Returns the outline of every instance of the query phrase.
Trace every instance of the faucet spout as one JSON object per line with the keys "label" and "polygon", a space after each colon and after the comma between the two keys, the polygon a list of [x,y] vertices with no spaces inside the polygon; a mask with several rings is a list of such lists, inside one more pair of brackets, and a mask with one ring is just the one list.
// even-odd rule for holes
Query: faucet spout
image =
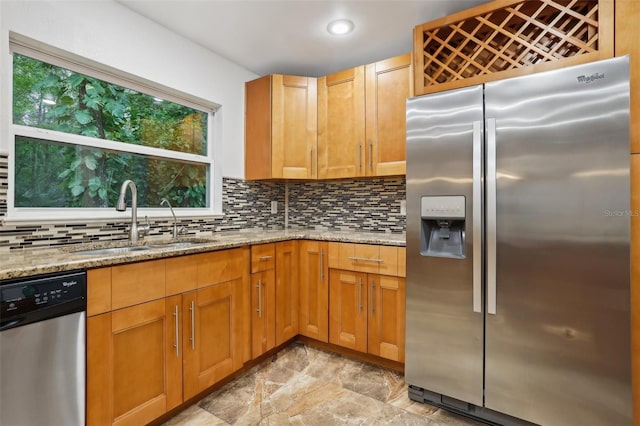
{"label": "faucet spout", "polygon": [[168,206],[170,210],[174,220],[173,229],[173,239],[176,239],[178,234],[177,221],[177,219],[173,209],[170,203],[167,198],[163,198],[161,201],[160,205],[162,206],[164,205]]}
{"label": "faucet spout", "polygon": [[131,180],[125,180],[122,184],[116,207],[116,211],[126,211],[126,204],[125,197],[127,188],[129,188],[131,192],[131,204],[132,216],[131,225],[129,233],[129,240],[132,242],[137,242],[139,237],[145,235],[148,231],[147,226],[138,226],[137,219],[137,189],[135,183]]}

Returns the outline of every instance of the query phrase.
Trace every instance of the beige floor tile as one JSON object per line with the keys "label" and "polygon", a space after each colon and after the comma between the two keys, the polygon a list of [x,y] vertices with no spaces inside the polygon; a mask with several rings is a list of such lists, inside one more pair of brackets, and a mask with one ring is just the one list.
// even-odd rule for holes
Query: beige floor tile
{"label": "beige floor tile", "polygon": [[230,424],[218,418],[212,414],[196,405],[193,405],[181,412],[176,416],[163,424],[163,426],[217,426],[225,426]]}
{"label": "beige floor tile", "polygon": [[235,380],[212,393],[168,422],[164,426],[184,425],[193,426],[216,425],[287,425],[310,426],[355,425],[389,425],[476,426],[481,424],[430,405],[417,403],[409,399],[404,377],[396,372],[341,357],[335,354],[300,344],[294,343]]}

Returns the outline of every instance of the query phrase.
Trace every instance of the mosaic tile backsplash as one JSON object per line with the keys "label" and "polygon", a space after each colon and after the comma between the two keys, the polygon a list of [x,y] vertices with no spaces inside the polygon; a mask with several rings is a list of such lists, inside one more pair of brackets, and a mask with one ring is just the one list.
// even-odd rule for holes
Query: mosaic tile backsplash
{"label": "mosaic tile backsplash", "polygon": [[[179,225],[187,228],[190,236],[202,232],[263,228],[280,229],[285,227],[285,185],[288,190],[289,213],[288,218],[289,228],[299,228],[355,230],[389,232],[403,232],[406,228],[405,216],[400,214],[400,200],[405,199],[405,178],[396,178],[284,183],[280,182],[259,182],[228,178],[223,178],[223,209],[225,217],[217,219],[179,219]],[[90,242],[128,239],[128,222],[83,223],[0,226],[0,250],[18,250],[23,248],[55,246]],[[0,155],[0,219],[7,214],[7,169],[8,159],[6,155]],[[171,236],[172,220],[152,221],[151,236]],[[271,214],[271,203],[275,199],[278,203],[278,213]]]}
{"label": "mosaic tile backsplash", "polygon": [[404,177],[387,178],[327,181],[320,181],[289,184],[289,227],[300,228],[355,230],[378,232],[402,232],[406,230],[406,216],[400,214],[400,201],[406,199],[406,181]]}

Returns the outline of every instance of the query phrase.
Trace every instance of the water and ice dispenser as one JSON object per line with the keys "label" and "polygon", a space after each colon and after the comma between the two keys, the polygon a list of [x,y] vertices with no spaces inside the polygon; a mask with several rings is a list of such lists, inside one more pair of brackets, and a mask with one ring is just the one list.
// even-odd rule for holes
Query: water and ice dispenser
{"label": "water and ice dispenser", "polygon": [[420,201],[421,211],[421,238],[420,251],[422,256],[429,256],[455,258],[465,258],[465,196],[423,196]]}

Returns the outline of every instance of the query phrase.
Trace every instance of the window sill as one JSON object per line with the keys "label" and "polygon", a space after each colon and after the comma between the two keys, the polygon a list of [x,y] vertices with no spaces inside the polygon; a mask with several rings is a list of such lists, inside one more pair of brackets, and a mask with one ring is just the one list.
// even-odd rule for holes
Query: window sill
{"label": "window sill", "polygon": [[[72,215],[56,212],[43,212],[44,209],[38,209],[37,214],[35,209],[29,212],[20,212],[9,213],[4,217],[0,218],[0,225],[7,226],[49,225],[68,224],[68,225],[87,224],[95,224],[119,222],[128,223],[131,221],[131,212],[128,207],[127,212],[110,212],[92,210],[83,212],[77,212]],[[192,220],[207,220],[220,219],[224,217],[224,213],[218,212],[208,212],[198,211],[188,212],[174,209],[178,221],[187,219]],[[173,220],[173,218],[167,209],[146,209],[138,208],[138,223],[144,223],[146,215],[151,220]]]}

